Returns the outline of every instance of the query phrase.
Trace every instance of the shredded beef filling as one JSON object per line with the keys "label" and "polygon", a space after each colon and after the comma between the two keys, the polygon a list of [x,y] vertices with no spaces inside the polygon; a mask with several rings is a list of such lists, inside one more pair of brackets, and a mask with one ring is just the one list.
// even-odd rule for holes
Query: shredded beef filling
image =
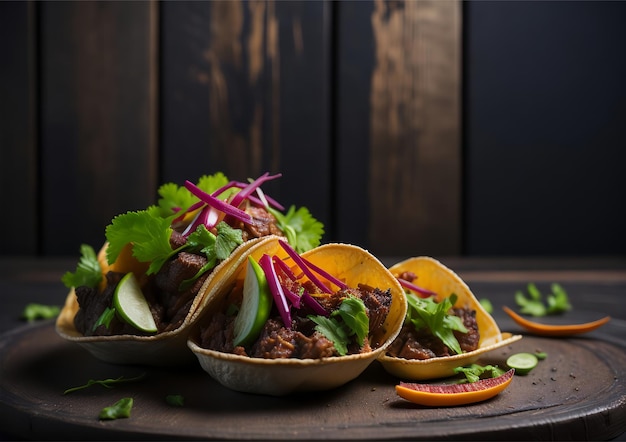
{"label": "shredded beef filling", "polygon": [[[407,359],[418,359],[423,360],[436,357],[451,356],[449,348],[437,337],[432,334],[429,329],[425,328],[416,331],[412,324],[405,323],[397,337],[387,350],[389,356]],[[461,348],[465,352],[477,350],[480,337],[476,320],[476,311],[466,308],[452,308],[451,313],[461,318],[468,332],[464,333],[456,331],[453,332],[459,343]]]}
{"label": "shredded beef filling", "polygon": [[[180,286],[185,280],[193,277],[207,261],[204,256],[181,252],[172,260],[163,265],[159,272],[143,287],[143,292],[149,304],[159,333],[176,329],[180,326],[189,312],[194,299],[209,274],[204,274],[190,287],[184,290],[180,290]],[[124,275],[116,272],[107,272],[107,286],[102,293],[87,287],[78,287],[76,291],[78,302],[80,307],[74,319],[74,323],[78,331],[86,336],[93,335],[104,335],[129,334],[140,335],[145,334],[115,316],[109,327],[100,326],[94,330],[94,325],[106,308],[112,305],[112,299],[116,286]]]}
{"label": "shredded beef filling", "polygon": [[[209,321],[201,328],[200,343],[202,347],[222,352],[258,358],[274,359],[281,358],[316,359],[338,355],[332,341],[315,330],[315,323],[306,317],[314,313],[302,308],[292,312],[293,320],[290,328],[285,327],[279,315],[274,311],[272,316],[266,323],[256,341],[247,348],[233,346],[233,331],[235,315],[228,315],[222,312],[212,315]],[[385,291],[359,284],[360,287],[341,290],[332,295],[322,298],[317,298],[321,305],[328,311],[336,309],[342,300],[349,295],[356,296],[363,300],[370,322],[370,340],[366,339],[364,343],[351,342],[348,346],[348,354],[363,353],[368,352],[380,345],[378,338],[384,334],[384,321],[388,315],[392,297],[390,290]],[[228,299],[240,299],[240,295],[231,294]],[[233,290],[242,290],[239,286]]]}
{"label": "shredded beef filling", "polygon": [[[174,259],[167,262],[154,277],[151,277],[143,288],[143,292],[150,306],[159,333],[178,329],[189,312],[195,298],[210,272],[206,273],[195,281],[193,285],[180,290],[182,282],[191,278],[207,263],[205,256],[181,251]],[[94,325],[107,307],[110,307],[115,288],[123,275],[118,273],[110,272],[106,275],[107,286],[103,293],[87,287],[76,287],[77,299],[80,307],[74,319],[76,329],[85,336],[127,334],[142,335],[143,333],[122,321],[116,316],[109,327],[101,326],[94,329]],[[271,235],[284,236],[278,227],[276,218],[263,208],[251,206],[245,210],[252,215],[254,221],[251,225],[240,223],[232,227],[241,229],[244,242],[250,239]],[[186,238],[179,231],[174,230],[170,238],[170,244],[173,250],[178,248],[186,243]]]}

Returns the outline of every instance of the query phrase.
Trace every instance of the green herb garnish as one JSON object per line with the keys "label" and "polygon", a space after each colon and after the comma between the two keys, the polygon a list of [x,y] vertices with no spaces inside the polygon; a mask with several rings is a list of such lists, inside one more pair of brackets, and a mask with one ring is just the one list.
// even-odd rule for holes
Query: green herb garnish
{"label": "green herb garnish", "polygon": [[347,346],[350,341],[352,335],[356,335],[357,341],[361,347],[369,333],[369,321],[363,301],[359,298],[351,296],[342,301],[338,309],[332,312],[330,317],[319,316],[311,315],[307,317],[317,324],[315,329],[332,341],[338,353],[342,356],[347,354]]}
{"label": "green herb garnish", "polygon": [[318,246],[324,233],[324,228],[323,224],[312,216],[309,210],[305,207],[301,207],[296,210],[296,207],[292,205],[285,214],[282,213],[268,206],[267,209],[277,220],[279,228],[283,231],[287,238],[288,242],[298,253],[302,253]]}
{"label": "green herb garnish", "polygon": [[121,418],[126,418],[130,417],[130,413],[133,405],[133,398],[122,398],[112,406],[106,407],[102,409],[99,415],[99,419],[104,420],[111,420]]}
{"label": "green herb garnish", "polygon": [[106,307],[103,312],[97,320],[92,328],[93,333],[100,325],[104,325],[108,329],[112,320],[115,316],[117,310],[113,307]]}
{"label": "green herb garnish", "polygon": [[441,302],[436,302],[433,297],[425,298],[421,298],[413,294],[407,294],[408,307],[406,320],[413,324],[416,330],[427,328],[447,346],[453,353],[458,354],[462,353],[460,345],[453,332],[458,331],[464,333],[468,332],[460,317],[448,313],[457,301],[457,295],[453,294],[448,298],[443,299]]}
{"label": "green herb garnish", "polygon": [[151,262],[147,274],[155,274],[167,260],[172,256],[173,252],[170,242],[170,237],[173,231],[170,226],[172,219],[160,217],[154,210],[140,210],[142,211],[129,212],[115,216],[110,224],[106,227],[105,234],[109,244],[106,251],[107,260],[109,264],[114,263],[126,244],[132,243],[132,255],[142,262]]}
{"label": "green herb garnish", "polygon": [[458,374],[463,373],[466,378],[459,381],[459,383],[472,383],[477,381],[484,377],[485,373],[490,373],[490,377],[495,378],[504,374],[504,371],[497,366],[491,365],[482,366],[477,364],[472,364],[465,367],[455,367],[454,372]]}
{"label": "green herb garnish", "polygon": [[41,319],[50,319],[56,317],[60,313],[61,309],[59,306],[39,304],[37,303],[30,303],[24,308],[21,318],[30,322]]}
{"label": "green herb garnish", "polygon": [[571,305],[566,292],[559,284],[555,283],[551,285],[552,292],[546,296],[547,305],[544,304],[541,293],[534,283],[528,283],[527,288],[528,297],[521,291],[515,292],[515,300],[520,308],[520,313],[531,315],[537,317],[562,313],[571,309]]}
{"label": "green herb garnish", "polygon": [[115,379],[94,380],[90,379],[86,384],[79,386],[70,388],[65,390],[63,394],[68,394],[80,390],[85,389],[93,385],[100,385],[106,388],[113,388],[117,384],[137,381],[141,380],[145,377],[145,373],[144,373],[132,378],[124,378],[124,376],[121,376]]}
{"label": "green herb garnish", "polygon": [[75,272],[66,272],[62,277],[62,281],[67,288],[86,286],[92,288],[96,288],[102,279],[102,272],[101,267],[97,259],[97,255],[92,247],[83,243],[80,248],[81,256]]}
{"label": "green herb garnish", "polygon": [[[185,187],[172,183],[167,183],[160,186],[158,190],[160,197],[158,201],[158,214],[162,217],[166,218],[178,213],[182,213],[200,200]],[[228,179],[222,172],[218,172],[212,175],[204,175],[198,180],[197,187],[206,192],[211,194],[229,183]],[[236,192],[238,189],[232,188],[227,190],[230,193]]]}
{"label": "green herb garnish", "polygon": [[166,399],[167,404],[171,406],[180,407],[184,406],[184,397],[181,395],[168,395],[167,394]]}
{"label": "green herb garnish", "polygon": [[487,313],[492,314],[493,312],[493,306],[489,299],[485,298],[481,298],[479,301],[479,302],[483,308],[484,308]]}
{"label": "green herb garnish", "polygon": [[228,258],[237,247],[243,243],[242,231],[231,227],[226,223],[222,221],[216,226],[217,236],[208,231],[205,226],[201,224],[197,227],[196,231],[189,235],[188,239],[186,244],[175,251],[177,253],[183,250],[187,250],[198,254],[203,253],[207,259],[207,263],[191,278],[184,281],[181,285],[180,290],[182,291],[188,288],[201,276],[208,271],[212,269],[220,262]]}

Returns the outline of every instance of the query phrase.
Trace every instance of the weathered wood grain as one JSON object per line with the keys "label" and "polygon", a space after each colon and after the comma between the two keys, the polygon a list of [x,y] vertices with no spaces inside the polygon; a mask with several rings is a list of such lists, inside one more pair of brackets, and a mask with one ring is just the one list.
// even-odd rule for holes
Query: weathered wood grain
{"label": "weathered wood grain", "polygon": [[204,174],[222,171],[232,179],[244,180],[248,177],[255,177],[267,171],[284,174],[281,179],[263,187],[285,205],[306,205],[325,225],[330,225],[330,172],[331,168],[329,118],[329,51],[328,4],[323,2],[232,2],[165,2],[162,6],[162,67],[163,71],[161,168],[163,181],[182,182],[186,179],[195,179]]}
{"label": "weathered wood grain", "polygon": [[[342,168],[347,168],[354,158],[360,174],[358,186],[366,193],[369,207],[360,213],[367,225],[366,238],[352,238],[364,242],[377,254],[458,254],[461,246],[461,117],[460,113],[461,71],[461,12],[459,2],[451,1],[389,2],[377,1],[372,4],[360,2],[342,4],[339,18],[341,54],[346,53],[360,42],[364,45],[359,53],[364,58],[338,58],[341,69],[339,82],[349,88],[344,91],[340,88],[340,141],[338,148],[343,154]],[[347,216],[340,216],[339,232],[348,233],[355,221]],[[340,201],[359,190],[348,184],[349,188],[342,196]],[[338,188],[350,180],[351,175],[343,175]],[[368,112],[354,110],[366,102]],[[354,121],[344,126],[344,121],[359,118],[359,123]]]}
{"label": "weathered wood grain", "polygon": [[36,23],[35,12],[36,4],[29,2],[0,2],[0,188],[2,192],[2,208],[9,215],[0,217],[0,231],[5,233],[0,244],[0,253],[15,254],[36,254],[39,246],[38,227],[39,203],[38,192],[37,110],[36,103],[37,94]]}
{"label": "weathered wood grain", "polygon": [[43,75],[41,83],[41,160],[43,236],[42,249],[45,254],[77,254],[81,242],[99,246],[104,240],[104,228],[116,214],[145,207],[155,201],[157,169],[157,11],[155,2],[52,2],[41,4],[41,66]]}

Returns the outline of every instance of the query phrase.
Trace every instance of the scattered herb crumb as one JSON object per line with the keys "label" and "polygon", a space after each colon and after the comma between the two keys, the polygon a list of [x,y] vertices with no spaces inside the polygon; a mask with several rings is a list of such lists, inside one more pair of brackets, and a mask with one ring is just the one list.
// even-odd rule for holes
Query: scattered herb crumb
{"label": "scattered herb crumb", "polygon": [[546,304],[544,304],[541,293],[534,283],[527,284],[527,296],[521,291],[515,292],[515,300],[520,308],[520,312],[526,314],[537,317],[564,313],[572,308],[566,291],[558,284],[554,282],[551,286],[551,292],[546,297]]}
{"label": "scattered herb crumb", "polygon": [[121,399],[113,405],[102,409],[99,415],[99,420],[111,420],[121,418],[126,418],[130,417],[130,413],[133,405],[133,399],[129,397]]}
{"label": "scattered herb crumb", "polygon": [[41,319],[48,319],[55,318],[60,312],[60,307],[55,305],[47,305],[35,303],[29,303],[25,308],[22,314],[22,319],[26,320],[30,322]]}
{"label": "scattered herb crumb", "polygon": [[63,394],[71,393],[80,390],[85,389],[93,385],[100,385],[106,388],[112,388],[116,384],[130,382],[139,381],[145,377],[145,373],[144,373],[132,378],[124,378],[124,376],[121,376],[115,379],[111,379],[97,380],[90,379],[86,384],[65,390]]}
{"label": "scattered herb crumb", "polygon": [[479,302],[483,308],[484,308],[487,313],[492,314],[493,312],[493,306],[490,300],[486,298],[481,298],[479,301]]}
{"label": "scattered herb crumb", "polygon": [[[472,383],[476,382],[482,378],[487,377],[495,378],[501,376],[505,372],[497,366],[491,365],[482,366],[478,364],[471,364],[464,367],[456,367],[454,370],[455,373],[460,374],[460,373],[464,374],[466,378],[459,381],[459,383]],[[491,375],[484,376],[487,373],[491,373]]]}
{"label": "scattered herb crumb", "polygon": [[167,395],[166,397],[166,401],[168,405],[176,407],[180,407],[184,406],[184,397],[181,395]]}

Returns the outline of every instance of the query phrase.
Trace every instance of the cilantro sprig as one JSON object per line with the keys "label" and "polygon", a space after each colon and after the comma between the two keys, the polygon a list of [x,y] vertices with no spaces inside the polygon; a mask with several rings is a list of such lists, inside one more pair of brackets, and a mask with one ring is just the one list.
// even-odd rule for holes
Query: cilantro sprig
{"label": "cilantro sprig", "polygon": [[559,314],[572,309],[568,296],[566,292],[559,284],[555,283],[551,284],[551,293],[547,294],[546,299],[546,304],[544,304],[543,295],[534,283],[529,283],[527,286],[528,297],[520,290],[515,293],[515,300],[520,308],[521,313],[537,317]]}
{"label": "cilantro sprig", "polygon": [[450,350],[456,354],[462,353],[460,345],[454,334],[455,330],[466,334],[468,331],[459,317],[448,313],[455,303],[457,298],[456,293],[444,299],[440,302],[436,302],[434,297],[425,298],[421,298],[411,293],[407,294],[408,307],[406,320],[413,324],[416,330],[427,328],[447,346]]}
{"label": "cilantro sprig", "polygon": [[[456,367],[454,370],[455,373],[460,374],[465,374],[465,379],[458,380],[458,383],[472,383],[476,382],[482,378],[486,377],[490,377],[494,378],[498,377],[503,374],[504,374],[504,370],[500,369],[497,365],[490,365],[482,366],[478,364],[472,364],[462,367]],[[489,373],[491,375],[485,375]]]}
{"label": "cilantro sprig", "polygon": [[143,373],[135,377],[129,378],[125,378],[124,376],[120,376],[114,379],[110,378],[101,380],[95,380],[91,379],[85,384],[67,389],[63,393],[64,395],[88,388],[94,385],[99,385],[106,388],[113,388],[117,384],[125,383],[130,382],[135,382],[143,379],[146,375],[146,373]]}
{"label": "cilantro sprig", "polygon": [[296,207],[292,205],[285,214],[271,207],[267,207],[268,211],[277,219],[278,226],[285,234],[290,245],[299,253],[305,252],[318,246],[324,233],[324,228],[323,224],[312,216],[309,210],[305,207],[301,207],[296,210]]}
{"label": "cilantro sprig", "polygon": [[344,299],[341,303],[338,309],[332,312],[330,317],[311,315],[309,317],[316,325],[315,329],[332,341],[338,353],[342,356],[346,355],[348,350],[347,348],[352,336],[356,335],[357,342],[362,346],[369,333],[369,318],[367,315],[365,306],[362,300],[354,296],[351,296]]}
{"label": "cilantro sprig", "polygon": [[27,304],[22,313],[22,319],[32,322],[41,319],[50,319],[56,317],[61,312],[61,307],[57,305],[50,305],[34,303]]}
{"label": "cilantro sprig", "polygon": [[[181,213],[199,201],[198,197],[192,194],[186,187],[178,185],[174,183],[167,183],[160,186],[158,190],[159,198],[156,208],[160,216],[166,218],[174,214]],[[227,185],[229,180],[221,171],[211,175],[202,175],[196,184],[203,192],[212,193]],[[229,189],[230,192],[235,192],[237,189]]]}
{"label": "cilantro sprig", "polygon": [[97,287],[102,279],[102,272],[101,267],[97,259],[97,255],[92,247],[83,243],[80,247],[81,256],[75,272],[66,272],[62,277],[62,281],[67,288],[85,286],[93,288]]}
{"label": "cilantro sprig", "polygon": [[112,420],[122,418],[129,418],[130,416],[133,404],[133,398],[129,397],[121,399],[114,404],[110,406],[103,408],[99,414],[99,420]]}

